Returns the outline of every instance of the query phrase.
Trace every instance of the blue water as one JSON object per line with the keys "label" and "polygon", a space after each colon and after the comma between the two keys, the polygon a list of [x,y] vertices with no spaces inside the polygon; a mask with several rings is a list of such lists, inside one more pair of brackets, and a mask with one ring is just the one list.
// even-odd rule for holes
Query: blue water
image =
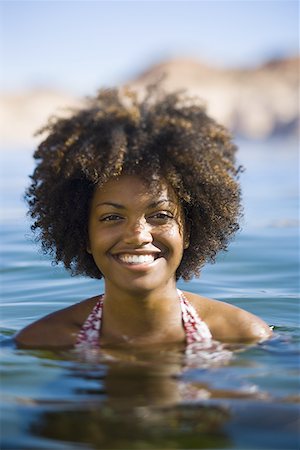
{"label": "blue water", "polygon": [[41,316],[102,291],[102,283],[94,280],[70,277],[61,267],[52,267],[48,258],[42,255],[32,239],[29,221],[26,217],[22,195],[33,167],[31,151],[24,149],[7,152],[2,149],[0,156],[1,184],[0,188],[1,262],[1,310],[2,364],[1,449],[197,449],[299,449],[300,394],[299,369],[300,338],[299,325],[300,312],[299,307],[298,160],[296,139],[261,142],[240,141],[240,161],[248,169],[242,176],[245,210],[242,229],[226,254],[220,255],[216,264],[205,268],[199,278],[187,283],[179,282],[179,287],[240,306],[258,315],[275,328],[274,338],[262,344],[236,347],[231,359],[214,363],[184,360],[178,348],[99,356],[95,359],[84,358],[73,352],[57,352],[16,349],[10,337],[15,331]]}

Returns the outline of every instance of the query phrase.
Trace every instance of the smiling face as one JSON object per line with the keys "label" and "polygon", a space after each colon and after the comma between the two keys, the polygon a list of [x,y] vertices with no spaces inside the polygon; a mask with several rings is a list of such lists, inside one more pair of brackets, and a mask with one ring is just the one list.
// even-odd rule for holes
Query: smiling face
{"label": "smiling face", "polygon": [[175,193],[165,182],[161,181],[157,192],[149,192],[149,188],[140,177],[129,175],[123,175],[109,181],[103,186],[95,191],[91,204],[89,219],[89,243],[88,250],[92,255],[97,266],[103,275],[105,280],[106,290],[145,294],[150,291],[175,287],[175,272],[181,261],[184,247],[184,232],[183,215]]}

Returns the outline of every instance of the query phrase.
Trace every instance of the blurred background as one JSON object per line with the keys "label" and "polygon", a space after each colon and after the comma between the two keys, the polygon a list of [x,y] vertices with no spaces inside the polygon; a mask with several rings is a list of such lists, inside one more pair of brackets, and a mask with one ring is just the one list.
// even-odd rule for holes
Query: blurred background
{"label": "blurred background", "polygon": [[299,9],[297,0],[256,0],[150,1],[5,1],[1,0],[1,86],[0,90],[1,112],[1,149],[18,148],[32,148],[35,143],[33,134],[46,120],[49,115],[69,105],[77,105],[84,96],[94,94],[98,88],[128,83],[140,86],[158,79],[166,73],[165,88],[187,88],[202,98],[210,114],[233,131],[236,136],[259,140],[281,135],[297,137],[297,129],[299,122],[298,94],[299,72]]}

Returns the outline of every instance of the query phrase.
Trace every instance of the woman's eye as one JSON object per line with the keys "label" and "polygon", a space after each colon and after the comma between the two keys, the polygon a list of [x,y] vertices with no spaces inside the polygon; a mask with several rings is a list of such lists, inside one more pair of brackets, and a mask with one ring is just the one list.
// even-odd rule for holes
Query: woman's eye
{"label": "woman's eye", "polygon": [[122,220],[122,217],[118,215],[114,214],[109,214],[111,215],[107,215],[101,218],[100,219],[101,222],[105,222],[116,221]]}
{"label": "woman's eye", "polygon": [[159,212],[152,215],[151,214],[151,218],[156,219],[163,221],[167,221],[168,220],[173,219],[174,216],[170,213],[166,212]]}

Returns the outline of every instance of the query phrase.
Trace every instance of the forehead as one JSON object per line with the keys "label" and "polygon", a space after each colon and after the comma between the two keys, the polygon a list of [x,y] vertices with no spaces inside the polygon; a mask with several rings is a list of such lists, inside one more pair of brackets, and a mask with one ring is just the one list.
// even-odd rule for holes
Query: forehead
{"label": "forehead", "polygon": [[171,186],[163,179],[151,179],[149,182],[141,177],[134,175],[122,175],[120,176],[109,180],[103,185],[95,190],[93,199],[97,201],[112,200],[119,200],[151,202],[157,201],[163,199],[171,201],[177,205],[179,202],[176,194]]}

